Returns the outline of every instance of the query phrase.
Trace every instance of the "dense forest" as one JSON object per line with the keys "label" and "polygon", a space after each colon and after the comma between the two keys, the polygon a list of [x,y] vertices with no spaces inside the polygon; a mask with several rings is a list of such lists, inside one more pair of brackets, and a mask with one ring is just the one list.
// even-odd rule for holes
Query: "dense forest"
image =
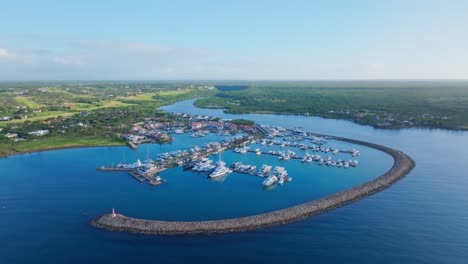
{"label": "dense forest", "polygon": [[229,113],[276,113],[310,115],[332,118],[338,118],[352,120],[358,123],[383,128],[422,127],[457,129],[468,129],[468,82],[459,81],[433,82],[412,81],[364,82],[353,81],[347,82],[333,82],[270,82],[250,83],[248,89],[221,91],[214,96],[196,101],[198,107],[226,109]]}

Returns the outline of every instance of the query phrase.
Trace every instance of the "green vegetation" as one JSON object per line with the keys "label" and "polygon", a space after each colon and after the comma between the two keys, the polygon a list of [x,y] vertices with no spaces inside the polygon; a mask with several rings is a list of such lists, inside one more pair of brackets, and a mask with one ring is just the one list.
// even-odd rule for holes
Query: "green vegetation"
{"label": "green vegetation", "polygon": [[235,120],[231,120],[230,122],[237,125],[248,125],[250,126],[255,124],[255,122],[251,120],[241,119],[233,119]]}
{"label": "green vegetation", "polygon": [[[232,84],[224,82],[216,89],[209,83],[148,83],[144,82],[114,83],[109,82],[75,83],[64,82],[50,83],[44,82],[20,83],[0,82],[0,118],[9,119],[0,122],[0,156],[37,150],[78,146],[115,145],[124,144],[119,135],[128,132],[132,125],[150,117],[164,118],[165,114],[156,108],[187,99],[204,97],[196,102],[197,106],[211,108],[221,108],[233,113],[275,113],[309,115],[352,120],[358,123],[384,128],[423,127],[457,129],[468,129],[468,82],[461,81],[427,82],[418,81],[398,82],[361,81],[331,82],[237,82]],[[239,119],[232,122],[241,125],[252,125],[252,121]],[[45,135],[38,136],[30,132],[48,130]]]}
{"label": "green vegetation", "polygon": [[50,137],[46,137],[39,139],[35,139],[24,141],[20,143],[11,141],[5,141],[1,143],[0,152],[0,157],[1,157],[18,153],[31,152],[43,150],[56,149],[74,147],[101,146],[108,146],[125,145],[124,141],[120,140],[116,138],[102,138],[91,136],[82,137],[80,136],[69,136],[61,135],[59,136]]}
{"label": "green vegetation", "polygon": [[229,91],[244,90],[249,88],[249,86],[245,85],[216,85],[215,87],[220,91]]}
{"label": "green vegetation", "polygon": [[[59,83],[0,83],[0,118],[5,117],[12,118],[8,121],[0,121],[0,156],[5,156],[10,154],[56,148],[81,146],[118,145],[124,144],[120,137],[120,133],[127,133],[132,124],[139,122],[148,117],[165,116],[157,108],[161,106],[174,103],[181,100],[214,95],[217,91],[210,86],[187,84],[163,83],[95,83],[81,84]],[[47,130],[48,134],[40,136],[33,135],[29,132]],[[6,134],[15,136],[7,138]]]}
{"label": "green vegetation", "polygon": [[29,108],[37,109],[45,106],[34,101],[27,97],[22,96],[18,96],[16,97],[15,98],[16,102],[25,106]]}
{"label": "green vegetation", "polygon": [[441,81],[437,82],[411,81],[390,81],[386,82],[374,81],[350,81],[344,82],[330,81],[328,82],[269,82],[251,83],[249,89],[237,90],[228,90],[220,92],[214,96],[196,101],[196,106],[207,108],[219,108],[231,113],[273,113],[311,115],[329,118],[336,118],[352,120],[358,123],[384,128],[421,127],[456,129],[468,129],[468,82],[460,81]]}

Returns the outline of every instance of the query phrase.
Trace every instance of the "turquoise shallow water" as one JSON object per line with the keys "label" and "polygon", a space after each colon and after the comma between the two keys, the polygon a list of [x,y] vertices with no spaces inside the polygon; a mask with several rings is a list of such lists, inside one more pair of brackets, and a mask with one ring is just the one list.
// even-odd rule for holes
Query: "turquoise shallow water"
{"label": "turquoise shallow water", "polygon": [[[396,131],[378,130],[344,121],[308,117],[263,115],[244,115],[243,117],[263,123],[290,127],[301,126],[310,131],[370,141],[403,150],[416,160],[417,166],[411,174],[391,188],[361,201],[325,214],[288,225],[245,233],[210,236],[154,237],[108,232],[90,227],[89,222],[94,215],[107,212],[113,207],[125,214],[133,216],[173,220],[215,219],[247,215],[282,208],[328,194],[368,180],[381,174],[391,166],[391,158],[380,152],[361,146],[360,167],[353,169],[328,168],[292,161],[284,163],[294,181],[267,191],[262,189],[260,178],[235,173],[228,176],[224,182],[214,182],[201,175],[175,168],[161,173],[170,183],[155,188],[138,182],[124,173],[105,173],[94,170],[100,165],[144,159],[169,150],[186,148],[188,141],[195,140],[186,135],[180,135],[171,145],[144,145],[137,152],[124,147],[75,149],[20,155],[0,160],[0,263],[93,263],[109,259],[116,263],[127,263],[131,261],[185,262],[189,261],[226,262],[252,261],[263,262],[301,262],[418,263],[466,263],[468,259],[468,209],[466,164],[463,157],[468,157],[468,133],[439,130],[412,129]],[[249,164],[278,163],[275,157],[236,154],[229,151],[222,156],[227,162],[242,161]],[[238,117],[215,110],[195,109],[189,100],[164,108],[168,111],[201,113],[230,118]],[[214,134],[190,144],[201,144],[219,139]],[[344,147],[353,146],[346,143],[331,141],[330,145]]]}

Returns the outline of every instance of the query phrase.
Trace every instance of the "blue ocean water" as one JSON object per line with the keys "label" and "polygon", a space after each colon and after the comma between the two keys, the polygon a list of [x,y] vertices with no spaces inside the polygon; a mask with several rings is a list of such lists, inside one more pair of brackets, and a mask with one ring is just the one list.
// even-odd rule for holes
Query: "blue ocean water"
{"label": "blue ocean water", "polygon": [[[107,213],[112,207],[129,216],[174,220],[215,219],[248,215],[285,207],[325,195],[366,181],[386,171],[391,164],[391,159],[384,154],[361,146],[360,167],[353,169],[324,168],[295,161],[284,163],[294,181],[270,190],[264,190],[258,177],[231,173],[223,182],[210,181],[204,176],[174,168],[160,174],[168,181],[167,185],[152,187],[138,182],[124,173],[105,173],[94,170],[98,166],[121,162],[133,162],[137,159],[153,158],[156,153],[186,148],[188,144],[201,144],[219,139],[216,135],[195,139],[180,134],[171,145],[144,145],[136,152],[125,147],[72,149],[20,155],[0,160],[0,263],[95,263],[102,261],[121,263],[144,261],[175,263],[199,261],[210,262],[222,262],[374,263],[466,263],[468,259],[468,186],[467,163],[463,161],[468,157],[468,133],[442,130],[412,129],[392,131],[375,129],[345,121],[295,116],[259,115],[242,115],[260,123],[291,127],[301,126],[310,131],[371,141],[403,150],[415,159],[417,166],[410,175],[389,189],[351,205],[295,223],[256,231],[235,234],[161,237],[108,232],[91,227],[88,222],[98,214]],[[228,118],[239,118],[217,110],[196,109],[191,100],[164,107],[164,110],[206,114]],[[221,157],[227,162],[242,161],[250,164],[279,163],[273,156],[242,155],[228,152]],[[330,145],[344,147],[357,147],[347,143],[331,141]]]}

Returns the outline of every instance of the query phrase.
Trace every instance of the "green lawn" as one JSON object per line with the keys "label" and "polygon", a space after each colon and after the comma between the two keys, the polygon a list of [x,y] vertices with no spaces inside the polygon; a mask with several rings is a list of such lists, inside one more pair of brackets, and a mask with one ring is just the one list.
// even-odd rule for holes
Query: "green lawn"
{"label": "green lawn", "polygon": [[4,122],[0,122],[0,127],[4,127],[10,124],[14,124],[21,123],[27,121],[38,121],[45,120],[51,118],[55,118],[61,116],[65,117],[74,115],[82,111],[90,111],[104,108],[115,107],[121,107],[130,106],[130,104],[115,100],[106,101],[92,104],[80,103],[75,103],[73,107],[69,110],[57,111],[45,111],[38,113],[30,113],[28,118],[24,119],[15,119],[8,121]]}
{"label": "green lawn", "polygon": [[45,106],[41,104],[36,102],[30,98],[29,97],[21,96],[16,96],[15,99],[18,103],[32,109],[37,109],[43,107]]}
{"label": "green lawn", "polygon": [[114,138],[90,137],[92,136],[82,137],[72,137],[64,135],[65,136],[49,136],[21,142],[3,142],[0,145],[0,157],[1,157],[17,153],[30,152],[41,150],[53,149],[58,148],[76,147],[93,146],[112,146],[125,145],[125,142]]}

